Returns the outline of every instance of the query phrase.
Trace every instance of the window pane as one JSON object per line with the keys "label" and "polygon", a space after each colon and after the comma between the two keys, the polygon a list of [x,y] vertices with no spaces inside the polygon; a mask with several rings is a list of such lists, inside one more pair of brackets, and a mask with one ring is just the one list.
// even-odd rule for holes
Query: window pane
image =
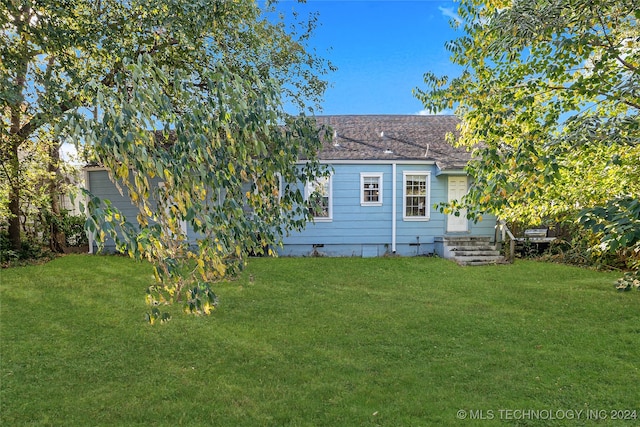
{"label": "window pane", "polygon": [[363,202],[379,202],[379,191],[380,181],[379,177],[363,177]]}
{"label": "window pane", "polygon": [[309,199],[311,203],[311,211],[313,216],[319,218],[329,218],[329,179],[325,177],[326,178],[319,178],[316,182],[310,183],[310,194]]}
{"label": "window pane", "polygon": [[427,179],[426,175],[406,175],[405,196],[405,216],[410,217],[426,217]]}

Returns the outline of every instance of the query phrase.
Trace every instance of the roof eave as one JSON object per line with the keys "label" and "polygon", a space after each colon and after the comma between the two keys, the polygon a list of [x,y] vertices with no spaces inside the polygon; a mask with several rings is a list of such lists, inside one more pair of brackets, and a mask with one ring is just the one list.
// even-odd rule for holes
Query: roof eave
{"label": "roof eave", "polygon": [[464,176],[468,174],[465,170],[466,164],[444,164],[440,162],[436,162],[437,171],[435,175],[438,176],[442,175],[449,176]]}

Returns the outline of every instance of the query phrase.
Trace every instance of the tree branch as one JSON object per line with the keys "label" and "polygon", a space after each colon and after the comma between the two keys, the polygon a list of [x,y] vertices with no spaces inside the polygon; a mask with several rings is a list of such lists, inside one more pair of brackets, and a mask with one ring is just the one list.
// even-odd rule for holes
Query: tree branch
{"label": "tree branch", "polygon": [[617,60],[625,67],[634,72],[634,73],[638,71],[637,67],[627,61],[618,54],[619,52],[615,46],[609,34],[607,34],[605,24],[602,15],[596,11],[597,16],[600,23],[603,29],[604,38],[607,42],[607,44],[601,47],[607,47],[609,51],[614,53]]}
{"label": "tree branch", "polygon": [[[46,119],[47,115],[44,111],[36,114],[27,122],[15,132],[11,132],[24,140],[27,138],[43,124],[47,122]],[[114,79],[116,72],[120,69],[122,64],[121,62],[117,62],[111,71],[104,76],[100,82],[103,86],[111,87],[114,83]],[[67,100],[60,102],[57,107],[61,113],[65,113],[78,105],[77,102],[79,98],[77,95]]]}

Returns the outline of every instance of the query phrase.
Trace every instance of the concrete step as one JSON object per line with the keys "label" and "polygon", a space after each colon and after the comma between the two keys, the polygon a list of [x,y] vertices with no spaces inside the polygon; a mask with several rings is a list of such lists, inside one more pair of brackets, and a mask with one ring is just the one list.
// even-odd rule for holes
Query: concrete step
{"label": "concrete step", "polygon": [[472,248],[451,249],[455,251],[455,257],[474,256],[499,256],[500,252],[493,247],[486,247],[488,248],[470,250]]}
{"label": "concrete step", "polygon": [[460,265],[468,266],[485,265],[492,265],[499,264],[504,262],[504,258],[493,244],[491,237],[467,236],[444,236],[435,238],[436,245],[440,241],[444,249],[444,256],[451,259]]}
{"label": "concrete step", "polygon": [[494,246],[484,242],[474,242],[472,243],[457,243],[454,245],[450,244],[446,246],[453,251],[458,250],[462,250],[467,248],[471,251],[476,250],[480,251],[487,250],[487,248],[493,248]]}
{"label": "concrete step", "polygon": [[495,245],[485,244],[481,245],[479,244],[477,245],[464,245],[446,246],[450,249],[448,250],[457,251],[461,251],[465,250],[472,251],[477,251],[496,250],[496,249]]}
{"label": "concrete step", "polygon": [[490,265],[499,264],[504,262],[504,257],[499,255],[494,256],[466,256],[460,257],[456,256],[452,259],[460,265],[465,266],[469,266]]}
{"label": "concrete step", "polygon": [[504,263],[504,257],[500,257],[500,259],[498,259],[490,261],[459,261],[454,259],[458,265],[463,266],[476,266],[495,265]]}
{"label": "concrete step", "polygon": [[480,246],[491,246],[491,242],[488,238],[480,240],[478,239],[465,238],[465,239],[460,238],[455,240],[444,240],[443,243],[445,246],[452,247],[462,247],[469,246],[473,247]]}
{"label": "concrete step", "polygon": [[492,241],[490,237],[482,236],[457,236],[455,237],[436,237],[434,241],[442,241],[446,243],[469,242],[488,242]]}

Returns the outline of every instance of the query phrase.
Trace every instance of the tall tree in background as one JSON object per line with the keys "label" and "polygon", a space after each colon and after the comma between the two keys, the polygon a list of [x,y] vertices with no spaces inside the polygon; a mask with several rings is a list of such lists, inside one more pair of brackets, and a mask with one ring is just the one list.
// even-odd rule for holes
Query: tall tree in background
{"label": "tall tree in background", "polygon": [[[278,242],[283,232],[303,226],[309,212],[297,187],[278,183],[311,180],[323,171],[315,159],[321,136],[311,121],[303,115],[316,109],[326,86],[321,77],[333,67],[307,50],[305,44],[316,23],[314,17],[292,29],[267,6],[261,9],[255,1],[199,0],[101,0],[31,1],[1,0],[5,12],[0,15],[2,66],[1,70],[3,121],[3,163],[19,183],[19,148],[43,132],[53,132],[55,140],[73,141],[89,150],[95,161],[108,169],[113,180],[140,210],[137,218],[126,218],[108,203],[90,196],[88,227],[102,239],[110,235],[121,250],[137,258],[147,258],[155,262],[158,282],[156,302],[184,298],[193,302],[190,311],[208,311],[197,297],[209,279],[225,276],[230,266],[236,266],[247,251],[259,252]],[[19,187],[15,185],[10,196],[12,241],[18,243],[19,235],[14,229]],[[195,247],[187,244],[183,230],[186,222],[200,235]],[[290,116],[284,112],[283,104],[298,106],[301,115]],[[306,159],[305,167],[296,168],[295,161]],[[183,296],[188,284],[191,294]]]}
{"label": "tall tree in background", "polygon": [[637,0],[544,0],[524,1],[502,0],[461,0],[458,12],[461,19],[452,24],[465,32],[459,38],[446,44],[453,62],[461,66],[461,76],[450,79],[430,73],[425,74],[426,89],[416,89],[416,96],[432,111],[453,107],[462,120],[459,143],[475,151],[477,160],[468,166],[473,183],[466,201],[471,210],[492,212],[509,221],[537,224],[546,219],[561,221],[581,216],[583,222],[602,234],[604,245],[612,249],[622,246],[640,248],[640,122],[638,114],[640,107],[640,13]]}

